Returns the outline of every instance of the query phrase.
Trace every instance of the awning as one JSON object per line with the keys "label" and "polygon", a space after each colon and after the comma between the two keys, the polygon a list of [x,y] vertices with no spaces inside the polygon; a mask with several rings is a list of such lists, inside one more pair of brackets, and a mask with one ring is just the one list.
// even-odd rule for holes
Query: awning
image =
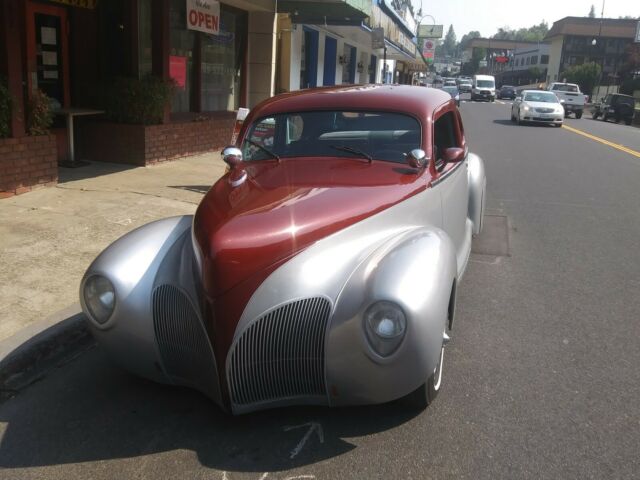
{"label": "awning", "polygon": [[[398,47],[387,39],[385,39],[385,44],[387,47],[387,59],[405,61],[414,61],[416,60],[414,56]],[[378,52],[382,52],[382,49],[378,49]],[[382,53],[379,54],[382,56]]]}
{"label": "awning", "polygon": [[360,25],[364,19],[371,15],[371,0],[327,0],[323,1],[313,0],[282,0],[277,2],[277,9],[278,13],[289,13],[291,16],[291,21],[298,24],[335,25]]}

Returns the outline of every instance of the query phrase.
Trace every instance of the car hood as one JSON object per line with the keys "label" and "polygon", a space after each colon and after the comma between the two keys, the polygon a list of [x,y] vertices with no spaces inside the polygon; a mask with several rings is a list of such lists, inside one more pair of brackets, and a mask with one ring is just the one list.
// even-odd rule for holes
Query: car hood
{"label": "car hood", "polygon": [[287,159],[280,161],[245,162],[242,166],[247,172],[247,180],[235,188],[230,183],[227,174],[218,181],[204,197],[195,214],[193,233],[196,246],[200,252],[203,274],[203,285],[210,298],[214,298],[274,264],[294,255],[318,240],[381,211],[426,188],[425,171],[421,174],[403,164],[380,161],[369,163],[363,158],[317,158],[307,157]]}

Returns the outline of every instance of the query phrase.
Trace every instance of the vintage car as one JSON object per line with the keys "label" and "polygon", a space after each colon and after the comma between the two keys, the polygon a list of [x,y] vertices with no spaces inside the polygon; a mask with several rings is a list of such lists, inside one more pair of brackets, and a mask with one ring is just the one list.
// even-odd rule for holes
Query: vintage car
{"label": "vintage car", "polygon": [[242,126],[235,146],[225,148],[223,158],[230,168],[206,193],[194,216],[171,217],[142,226],[114,242],[95,259],[80,282],[80,300],[92,333],[114,361],[138,375],[160,382],[198,389],[227,411],[238,414],[265,408],[298,404],[337,406],[382,403],[406,396],[406,405],[424,409],[440,390],[444,348],[454,321],[456,292],[470,255],[472,236],[482,229],[486,180],[482,159],[468,151],[461,118],[453,99],[444,91],[407,86],[372,85],[313,89],[272,97],[253,109]]}

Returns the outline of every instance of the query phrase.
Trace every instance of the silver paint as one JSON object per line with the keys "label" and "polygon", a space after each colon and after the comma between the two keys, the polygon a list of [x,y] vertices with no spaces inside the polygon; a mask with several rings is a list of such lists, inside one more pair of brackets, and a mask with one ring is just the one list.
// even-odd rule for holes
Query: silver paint
{"label": "silver paint", "polygon": [[469,189],[468,212],[468,217],[471,221],[473,226],[473,234],[479,234],[482,230],[486,199],[486,176],[484,162],[480,157],[472,153],[468,153],[468,181]]}

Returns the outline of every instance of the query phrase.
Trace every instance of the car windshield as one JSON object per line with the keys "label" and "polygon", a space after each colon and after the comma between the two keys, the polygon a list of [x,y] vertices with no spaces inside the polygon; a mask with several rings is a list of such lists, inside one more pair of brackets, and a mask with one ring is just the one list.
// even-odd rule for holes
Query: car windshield
{"label": "car windshield", "polygon": [[477,87],[488,88],[494,88],[495,83],[491,80],[478,80],[476,81]]}
{"label": "car windshield", "polygon": [[526,101],[531,102],[554,103],[558,103],[558,100],[554,93],[546,92],[530,92],[525,94],[523,100]]}
{"label": "car windshield", "polygon": [[576,85],[564,84],[557,84],[559,85],[554,85],[553,90],[557,91],[572,92],[578,92],[578,89]]}
{"label": "car windshield", "polygon": [[514,89],[514,87],[508,86],[504,86],[500,89],[503,91],[513,91]]}
{"label": "car windshield", "polygon": [[257,120],[249,128],[242,147],[244,161],[256,161],[292,157],[344,157],[382,160],[401,163],[405,162],[404,154],[421,147],[421,127],[419,121],[408,115],[398,113],[361,111],[310,111],[308,112],[284,113]]}

